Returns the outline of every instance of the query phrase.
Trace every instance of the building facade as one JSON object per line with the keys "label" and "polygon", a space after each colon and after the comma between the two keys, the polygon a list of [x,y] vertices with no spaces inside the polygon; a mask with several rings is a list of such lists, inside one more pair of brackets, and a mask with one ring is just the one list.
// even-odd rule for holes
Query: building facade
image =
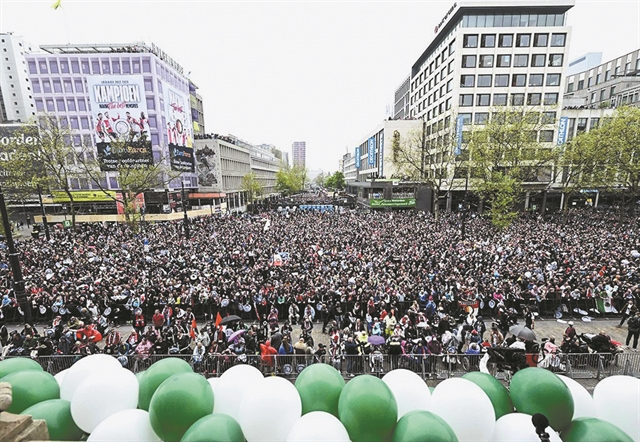
{"label": "building facade", "polygon": [[20,37],[9,33],[0,33],[0,47],[2,58],[0,65],[0,123],[6,123],[27,122],[36,115],[36,111],[33,93],[25,58],[25,54],[31,52],[31,46]]}
{"label": "building facade", "polygon": [[409,117],[410,113],[410,86],[411,80],[410,76],[406,77],[401,84],[396,90],[394,94],[394,106],[393,119],[404,119]]}
{"label": "building facade", "polygon": [[203,100],[201,95],[197,92],[198,86],[190,80],[189,82],[190,101],[191,107],[191,116],[193,124],[193,133],[200,135],[206,134],[204,114]]}
{"label": "building facade", "polygon": [[292,144],[292,160],[293,166],[298,166],[304,168],[306,167],[306,141],[299,141]]}

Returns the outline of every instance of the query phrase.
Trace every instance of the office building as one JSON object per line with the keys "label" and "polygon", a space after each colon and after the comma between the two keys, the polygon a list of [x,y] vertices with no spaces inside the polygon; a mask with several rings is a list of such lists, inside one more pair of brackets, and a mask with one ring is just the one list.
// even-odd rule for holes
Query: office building
{"label": "office building", "polygon": [[602,52],[589,52],[577,58],[569,63],[566,71],[566,75],[573,75],[580,72],[586,71],[592,68],[601,64],[602,56]]}
{"label": "office building", "polygon": [[206,134],[204,115],[203,100],[201,95],[197,91],[198,87],[194,82],[190,80],[189,83],[189,87],[191,110],[191,116],[193,124],[193,131],[194,135],[201,135]]}
{"label": "office building", "polygon": [[292,162],[294,167],[297,166],[304,168],[306,167],[306,141],[299,141],[292,144]]}
{"label": "office building", "polygon": [[25,54],[31,52],[31,46],[20,37],[9,33],[0,33],[0,47],[2,58],[0,65],[0,123],[12,123],[27,122],[36,115],[36,111],[32,88],[27,69]]}

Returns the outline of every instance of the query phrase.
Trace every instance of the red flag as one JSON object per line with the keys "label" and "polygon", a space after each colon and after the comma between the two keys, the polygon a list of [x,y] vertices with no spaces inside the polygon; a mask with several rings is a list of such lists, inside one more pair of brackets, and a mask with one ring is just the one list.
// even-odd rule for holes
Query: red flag
{"label": "red flag", "polygon": [[215,324],[217,328],[220,324],[222,320],[222,318],[219,312],[217,312],[217,313]]}

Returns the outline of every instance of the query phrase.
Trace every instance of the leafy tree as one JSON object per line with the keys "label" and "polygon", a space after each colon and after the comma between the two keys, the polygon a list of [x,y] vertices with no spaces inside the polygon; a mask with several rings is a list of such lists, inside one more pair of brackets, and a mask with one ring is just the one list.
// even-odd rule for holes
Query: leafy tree
{"label": "leafy tree", "polygon": [[326,179],[331,175],[325,175],[324,172],[322,172],[314,179],[314,183],[317,185],[322,187],[325,186]]}
{"label": "leafy tree", "polygon": [[475,184],[475,192],[491,205],[489,212],[494,225],[499,228],[507,227],[517,214],[517,204],[523,199],[526,183],[533,183],[530,188],[545,186],[553,180],[553,165],[558,159],[558,150],[537,141],[540,132],[550,123],[545,120],[545,115],[539,111],[521,107],[505,107],[495,109],[490,120],[482,126],[472,126],[468,134],[469,164],[478,180]]}
{"label": "leafy tree", "polygon": [[295,166],[292,167],[282,162],[280,168],[276,174],[276,189],[286,195],[294,194],[303,190],[307,179],[307,171],[305,167]]}
{"label": "leafy tree", "polygon": [[343,189],[345,186],[345,180],[343,172],[337,171],[327,178],[324,185],[328,188],[335,190]]}
{"label": "leafy tree", "polygon": [[247,198],[249,203],[253,203],[255,199],[261,196],[264,192],[264,188],[262,184],[258,179],[254,172],[251,172],[243,176],[241,186],[242,190],[247,193]]}

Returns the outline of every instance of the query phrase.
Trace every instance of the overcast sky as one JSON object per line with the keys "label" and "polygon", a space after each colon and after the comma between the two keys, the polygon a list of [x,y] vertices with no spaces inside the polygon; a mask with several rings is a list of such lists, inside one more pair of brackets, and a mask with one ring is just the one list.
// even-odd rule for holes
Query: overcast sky
{"label": "overcast sky", "polygon": [[[191,78],[199,87],[204,100],[206,130],[211,133],[232,134],[254,144],[268,143],[290,152],[292,141],[307,141],[307,167],[331,172],[337,170],[339,160],[346,150],[350,151],[387,116],[392,107],[393,93],[433,37],[433,30],[454,1],[312,2],[300,0],[286,2],[256,1],[251,2],[131,0],[124,1],[62,0],[62,9],[51,9],[54,1],[0,0],[0,31],[20,35],[33,45],[77,43],[129,43],[137,41],[154,42],[191,73]],[[640,0],[577,0],[567,19],[573,28],[570,51],[571,60],[587,52],[603,52],[603,62],[640,48]]]}

